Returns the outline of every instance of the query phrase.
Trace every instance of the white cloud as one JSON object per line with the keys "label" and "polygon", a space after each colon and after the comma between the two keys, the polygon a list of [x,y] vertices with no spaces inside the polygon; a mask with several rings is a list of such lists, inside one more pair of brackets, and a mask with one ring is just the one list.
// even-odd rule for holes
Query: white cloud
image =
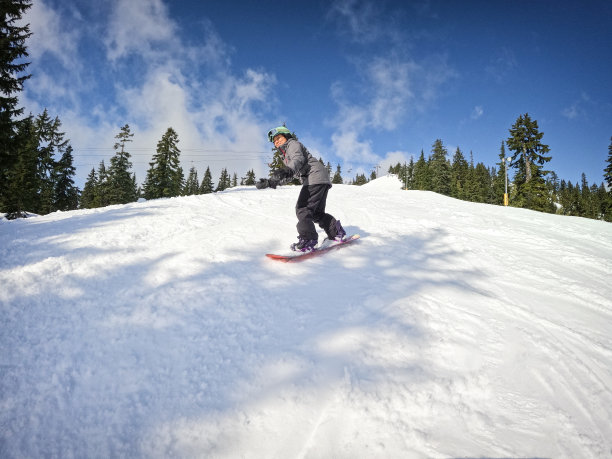
{"label": "white cloud", "polygon": [[376,162],[379,156],[374,153],[370,141],[360,140],[364,132],[370,128],[389,131],[395,129],[399,120],[405,112],[410,100],[413,96],[411,89],[411,73],[415,67],[411,61],[402,63],[394,62],[379,57],[365,67],[364,74],[366,82],[359,92],[363,102],[357,103],[355,93],[346,89],[341,83],[337,82],[332,86],[332,96],[337,104],[339,109],[334,122],[338,129],[332,137],[332,143],[337,154],[346,161],[369,162]]}
{"label": "white cloud", "polygon": [[396,35],[393,28],[388,27],[388,18],[380,2],[374,3],[369,1],[357,0],[338,0],[331,3],[328,16],[336,23],[339,24],[338,33],[348,36],[351,41],[363,44],[373,42],[383,38],[390,39],[394,39]]}
{"label": "white cloud", "polygon": [[379,56],[368,64],[356,66],[361,70],[364,80],[362,86],[350,89],[340,82],[333,83],[331,91],[332,96],[338,107],[338,113],[332,123],[336,126],[337,131],[332,138],[332,143],[337,154],[347,162],[375,163],[380,161],[380,155],[375,152],[370,141],[366,140],[369,132],[378,133],[382,131],[392,132],[402,125],[407,116],[415,115],[427,109],[437,98],[440,86],[455,75],[444,58],[431,58],[419,64],[409,59],[402,60],[393,54],[388,56]]}
{"label": "white cloud", "polygon": [[588,94],[584,92],[582,92],[579,98],[573,102],[570,106],[562,110],[561,114],[570,120],[575,120],[576,118],[583,117],[587,115],[587,107],[592,105],[592,100]]}
{"label": "white cloud", "polygon": [[401,151],[394,151],[392,152],[388,152],[383,159],[379,162],[379,175],[383,175],[386,174],[390,167],[395,166],[399,163],[400,164],[408,164],[412,155],[407,152]]}
{"label": "white cloud", "polygon": [[53,56],[56,59],[67,69],[74,69],[79,63],[77,56],[77,44],[79,40],[79,35],[77,30],[66,27],[60,14],[48,6],[46,2],[42,0],[36,0],[23,18],[23,23],[29,23],[32,36],[27,40],[28,52],[31,59],[35,61],[40,59],[46,54]]}
{"label": "white cloud", "polygon": [[411,57],[414,45],[414,33],[403,28],[401,19],[406,12],[404,8],[397,9],[396,5],[383,2],[376,3],[366,0],[336,0],[331,3],[328,17],[334,24],[340,36],[347,37],[351,44],[362,45],[362,49],[355,52],[371,56],[372,46],[376,46],[385,51],[374,54],[375,58],[347,56],[356,69],[357,82],[345,78],[332,84],[331,95],[338,108],[336,116],[330,122],[334,128],[332,140],[335,153],[347,162],[377,163],[382,159],[375,151],[375,146],[368,139],[369,135],[377,136],[382,131],[393,132],[405,123],[406,119],[431,108],[437,99],[442,85],[456,75],[444,55],[434,55],[419,59]]}
{"label": "white cloud", "polygon": [[170,47],[176,47],[177,37],[176,24],[168,18],[168,11],[162,0],[116,0],[113,6],[110,20],[108,25],[107,34],[104,40],[107,50],[107,57],[111,62],[133,53],[145,53],[149,55],[157,53],[161,48]]}
{"label": "white cloud", "polygon": [[[160,67],[150,69],[144,84],[135,88],[120,88],[118,99],[126,114],[125,119],[135,120],[134,148],[148,149],[153,153],[156,144],[168,127],[173,127],[179,136],[179,147],[184,153],[183,166],[186,170],[192,165],[196,166],[201,177],[206,167],[210,166],[214,178],[224,166],[231,173],[245,174],[251,167],[263,176],[266,159],[262,153],[269,150],[264,134],[266,128],[252,109],[252,105],[266,100],[275,80],[273,76],[250,69],[242,77],[226,74],[204,86],[194,87],[178,68]],[[143,180],[149,165],[145,164],[136,169],[138,180]]]}
{"label": "white cloud", "polygon": [[332,143],[338,156],[348,163],[356,162],[357,163],[376,163],[380,158],[373,152],[371,143],[368,141],[359,140],[357,131],[353,130],[345,130],[332,134]]}
{"label": "white cloud", "polygon": [[472,120],[476,120],[480,118],[484,113],[484,110],[482,106],[475,106],[470,116]]}
{"label": "white cloud", "polygon": [[[26,101],[26,110],[37,112],[48,106],[50,115],[60,117],[65,132],[73,147],[77,169],[77,185],[82,186],[89,171],[103,159],[109,160],[113,153],[114,138],[124,124],[129,124],[134,135],[132,144],[134,171],[139,182],[143,181],[156,145],[169,126],[179,133],[179,148],[183,151],[182,162],[186,173],[191,165],[197,166],[200,178],[209,165],[215,180],[223,167],[242,176],[251,168],[263,176],[271,153],[264,134],[268,126],[259,113],[274,100],[271,89],[276,83],[274,75],[248,68],[239,76],[231,70],[229,57],[231,50],[215,32],[210,23],[202,23],[201,40],[198,44],[185,43],[181,38],[180,31],[162,0],[118,0],[110,3],[110,10],[99,18],[102,24],[95,27],[107,34],[96,41],[87,29],[90,25],[85,21],[39,2],[34,12],[26,18],[35,32],[42,29],[41,39],[32,46],[35,71],[28,82],[22,101]],[[60,54],[67,50],[64,66],[73,62],[85,62],[87,66],[73,66],[70,73],[39,64],[39,58],[46,53]],[[92,59],[80,45],[89,38],[88,46],[94,46],[101,59]],[[93,13],[87,9],[85,17]]]}
{"label": "white cloud", "polygon": [[392,62],[388,59],[378,58],[367,68],[369,80],[374,88],[368,110],[371,118],[371,124],[375,127],[391,130],[395,128],[400,118],[407,109],[407,105],[414,95],[411,89],[413,76],[419,67],[413,62]]}
{"label": "white cloud", "polygon": [[571,120],[577,118],[580,112],[577,103],[575,103],[570,106],[562,110],[562,115]]}

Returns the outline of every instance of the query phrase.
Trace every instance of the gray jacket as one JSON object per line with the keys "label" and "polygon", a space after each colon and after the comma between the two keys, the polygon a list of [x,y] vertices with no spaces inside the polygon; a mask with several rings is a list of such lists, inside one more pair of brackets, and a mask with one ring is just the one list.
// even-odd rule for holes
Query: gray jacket
{"label": "gray jacket", "polygon": [[295,139],[291,138],[286,143],[279,147],[279,149],[283,155],[283,160],[285,165],[294,171],[294,176],[299,179],[303,185],[307,185],[326,184],[331,185],[329,174],[325,166],[317,159],[313,157],[304,145]]}

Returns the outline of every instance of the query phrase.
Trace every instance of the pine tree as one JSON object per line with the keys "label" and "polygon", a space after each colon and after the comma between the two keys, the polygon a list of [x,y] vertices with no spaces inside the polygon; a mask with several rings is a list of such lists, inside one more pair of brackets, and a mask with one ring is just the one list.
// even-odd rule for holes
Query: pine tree
{"label": "pine tree", "polygon": [[30,37],[29,25],[17,26],[23,15],[32,5],[29,0],[3,0],[0,4],[0,75],[0,203],[0,210],[5,211],[15,218],[23,209],[17,204],[23,200],[19,197],[20,191],[17,185],[10,182],[19,174],[13,170],[18,160],[20,148],[16,135],[21,122],[17,118],[23,113],[23,109],[17,107],[18,103],[17,93],[22,91],[24,82],[31,76],[22,74],[30,64],[22,59],[28,57],[27,48],[25,44],[26,39]]}
{"label": "pine tree", "polygon": [[411,156],[409,161],[407,165],[404,169],[404,175],[405,173],[404,181],[405,187],[410,190],[414,189],[414,166],[415,168],[414,158]]}
{"label": "pine tree", "polygon": [[530,115],[526,114],[520,116],[510,130],[510,136],[507,140],[508,149],[513,152],[511,159],[511,166],[517,167],[514,182],[516,189],[516,206],[523,207],[540,211],[552,212],[554,208],[546,187],[545,177],[549,172],[542,170],[543,165],[551,160],[551,156],[545,156],[549,151],[549,147],[541,142],[543,135],[538,129],[538,124],[536,120],[531,120]]}
{"label": "pine tree", "polygon": [[136,201],[142,197],[143,197],[142,194],[141,189],[138,184],[137,182],[135,173],[133,173],[132,176],[132,181],[131,185],[134,192],[134,197],[135,201]]}
{"label": "pine tree", "polygon": [[425,159],[423,150],[422,150],[419,158],[415,164],[414,169],[414,189],[419,190],[431,190],[431,181],[428,163]]}
{"label": "pine tree", "polygon": [[256,175],[254,171],[252,169],[248,171],[246,175],[246,180],[244,181],[244,185],[248,186],[252,186],[256,184]]}
{"label": "pine tree", "polygon": [[56,210],[65,211],[77,209],[79,197],[79,190],[74,183],[74,177],[76,169],[73,165],[72,147],[68,146],[59,161],[56,163],[54,183],[54,206]]}
{"label": "pine tree", "polygon": [[607,157],[606,161],[608,164],[606,168],[604,170],[604,178],[607,184],[609,193],[612,193],[612,136],[611,138],[611,142],[608,149],[608,159]]}
{"label": "pine tree", "polygon": [[569,206],[569,201],[568,197],[569,195],[567,189],[568,187],[566,181],[562,179],[560,182],[558,194],[558,201],[560,205],[559,213],[563,215],[567,215],[567,209]]}
{"label": "pine tree", "polygon": [[212,178],[212,175],[209,167],[207,167],[200,188],[200,194],[208,194],[213,192],[214,190]]}
{"label": "pine tree", "polygon": [[469,201],[484,203],[488,202],[490,193],[491,184],[491,180],[489,171],[483,163],[478,163],[473,171],[472,178],[472,182],[471,193],[469,197]]}
{"label": "pine tree", "polygon": [[138,192],[134,185],[130,170],[132,166],[130,153],[126,149],[127,142],[131,142],[133,135],[130,131],[129,125],[125,124],[121,129],[119,134],[114,137],[118,140],[114,146],[116,153],[111,159],[108,171],[108,182],[109,180],[108,196],[109,204],[124,204],[136,201]]}
{"label": "pine tree", "polygon": [[215,190],[215,192],[223,191],[228,188],[230,187],[230,180],[229,175],[226,168],[223,168],[221,172],[221,173],[217,187]]}
{"label": "pine tree", "polygon": [[582,190],[579,183],[577,183],[573,190],[572,199],[573,203],[574,215],[577,216],[584,216],[586,211],[585,206],[585,202],[583,199],[583,195]]}
{"label": "pine tree", "polygon": [[195,195],[199,194],[199,181],[197,171],[193,165],[190,169],[189,174],[184,187],[182,194],[187,196],[191,195]]}
{"label": "pine tree", "polygon": [[499,158],[500,162],[496,163],[500,168],[495,172],[491,172],[492,184],[492,196],[490,202],[494,204],[502,205],[504,202],[504,195],[506,192],[506,173],[507,165],[505,147],[505,143],[503,140],[501,143]]}
{"label": "pine tree", "polygon": [[38,135],[35,129],[33,117],[31,115],[19,123],[14,145],[18,154],[17,161],[9,173],[6,182],[6,186],[3,190],[4,200],[4,209],[9,219],[27,217],[26,211],[37,212],[40,206],[40,183],[38,165]]}
{"label": "pine tree", "polygon": [[356,185],[360,186],[364,184],[368,183],[368,181],[364,173],[360,175],[358,174],[354,182],[354,185]]}
{"label": "pine tree", "polygon": [[403,165],[398,162],[394,168],[390,168],[389,172],[397,175],[402,184],[402,189],[409,190],[407,189],[412,189],[412,173],[414,166],[414,162],[412,156],[408,164],[404,163]]}
{"label": "pine tree", "polygon": [[181,195],[182,191],[184,188],[185,184],[185,180],[183,168],[179,166],[174,176],[174,180],[173,189],[176,194],[174,195],[177,196]]}
{"label": "pine tree", "polygon": [[601,205],[599,192],[599,188],[594,182],[590,188],[591,207],[591,211],[594,219],[602,219],[601,209]]}
{"label": "pine tree", "polygon": [[447,150],[444,146],[442,140],[437,139],[432,146],[432,154],[429,160],[429,166],[431,181],[431,191],[445,195],[450,195],[451,188],[450,185],[451,174],[450,167],[447,161]]}
{"label": "pine tree", "polygon": [[546,180],[546,184],[549,195],[552,202],[555,207],[555,213],[559,204],[559,179],[557,175],[554,171],[551,171],[548,178]]}
{"label": "pine tree", "polygon": [[95,196],[94,203],[93,207],[104,207],[110,204],[110,191],[111,185],[107,171],[105,165],[104,160],[102,160],[99,165],[97,175],[97,183],[95,186]]}
{"label": "pine tree", "polygon": [[473,157],[473,153],[474,152],[470,151],[470,160],[468,166],[468,175],[466,183],[466,189],[465,200],[473,202],[477,201],[478,191],[478,185],[476,181],[476,177],[475,168]]}
{"label": "pine tree", "polygon": [[[56,144],[55,126],[48,113],[46,108],[35,120],[34,124],[38,139],[38,157],[37,161],[39,188],[39,205],[34,211],[40,214],[47,214],[53,211],[53,175],[55,167],[55,163],[54,156],[57,145]],[[58,147],[65,147],[65,144]]]}
{"label": "pine tree", "polygon": [[454,198],[465,200],[467,197],[467,185],[469,173],[469,166],[462,152],[458,146],[454,155],[450,171],[451,181],[451,196],[456,197]]}
{"label": "pine tree", "polygon": [[[35,129],[38,136],[38,172],[40,203],[37,213],[46,214],[60,209],[56,201],[58,191],[57,187],[60,174],[66,180],[70,181],[75,172],[72,162],[72,148],[69,144],[69,140],[63,138],[66,133],[60,132],[61,122],[58,117],[52,120],[45,109],[42,114],[37,117],[34,123]],[[61,192],[60,196],[64,191],[69,195],[76,192],[78,196],[78,190],[71,190],[72,186],[65,181],[60,185],[69,187]],[[58,154],[65,161],[59,166],[55,158]],[[66,166],[69,170],[58,173],[60,168]],[[76,208],[73,198],[71,198],[72,208]],[[65,156],[69,149],[71,154]],[[62,207],[68,204],[62,202]],[[66,199],[65,195],[62,199]]]}
{"label": "pine tree", "polygon": [[606,198],[602,200],[602,204],[601,205],[603,218],[605,221],[612,222],[612,136],[611,138],[611,142],[608,149],[608,157],[606,160],[607,164],[608,164],[604,170],[604,179],[607,185],[608,189]]}
{"label": "pine tree", "polygon": [[599,204],[597,201],[597,186],[590,187],[587,180],[585,173],[582,173],[581,182],[581,199],[583,211],[583,217],[594,219],[598,218],[599,212]]}
{"label": "pine tree", "polygon": [[488,191],[488,197],[486,202],[490,204],[494,204],[498,202],[499,197],[495,189],[495,181],[498,174],[495,167],[488,168],[489,181],[488,186],[489,184]]}
{"label": "pine tree", "polygon": [[95,168],[92,169],[86,180],[83,190],[80,197],[79,207],[87,209],[95,207],[95,199],[96,187],[98,180]]}
{"label": "pine tree", "polygon": [[604,183],[602,182],[598,190],[599,201],[600,205],[600,218],[608,222],[612,222],[612,192],[607,192]]}
{"label": "pine tree", "polygon": [[231,186],[231,187],[235,187],[238,186],[238,177],[236,173],[234,173],[232,177]]}
{"label": "pine tree", "polygon": [[561,190],[561,203],[562,207],[561,211],[562,215],[573,216],[577,216],[578,213],[577,204],[575,197],[579,194],[575,193],[575,188],[571,181],[568,181],[564,189],[564,181],[562,181],[560,186]]}
{"label": "pine tree", "polygon": [[343,182],[343,180],[341,174],[341,167],[339,163],[337,166],[337,168],[332,180],[332,184],[342,184]]}
{"label": "pine tree", "polygon": [[183,182],[184,178],[179,158],[180,152],[177,146],[178,141],[178,134],[170,126],[157,145],[157,151],[153,158],[145,180],[144,189],[144,194],[146,199],[154,199],[166,197],[174,197],[179,196],[183,188]]}

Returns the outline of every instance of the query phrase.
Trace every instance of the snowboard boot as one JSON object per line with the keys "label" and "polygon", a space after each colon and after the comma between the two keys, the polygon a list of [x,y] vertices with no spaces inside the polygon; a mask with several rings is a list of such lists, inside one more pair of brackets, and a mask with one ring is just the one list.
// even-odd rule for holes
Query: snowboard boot
{"label": "snowboard boot", "polygon": [[298,242],[291,244],[290,248],[294,251],[305,252],[309,252],[314,250],[317,244],[318,240],[309,240],[300,236],[298,238]]}
{"label": "snowboard boot", "polygon": [[342,226],[339,220],[336,220],[335,224],[336,234],[333,240],[338,241],[342,241],[344,240],[346,236],[346,232]]}

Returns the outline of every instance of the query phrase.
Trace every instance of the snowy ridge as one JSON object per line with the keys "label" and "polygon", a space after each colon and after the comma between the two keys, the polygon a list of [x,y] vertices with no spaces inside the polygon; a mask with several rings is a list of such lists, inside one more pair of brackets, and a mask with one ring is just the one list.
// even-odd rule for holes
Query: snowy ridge
{"label": "snowy ridge", "polygon": [[612,225],[603,222],[465,202],[427,192],[401,191],[399,180],[388,176],[361,187],[334,185],[327,206],[351,234],[360,233],[361,243],[299,264],[284,264],[265,259],[264,253],[284,250],[295,238],[294,206],[299,187],[259,190],[241,187],[220,193],[61,213],[0,224],[0,457],[349,457],[449,457],[453,456],[608,457],[612,454]]}

